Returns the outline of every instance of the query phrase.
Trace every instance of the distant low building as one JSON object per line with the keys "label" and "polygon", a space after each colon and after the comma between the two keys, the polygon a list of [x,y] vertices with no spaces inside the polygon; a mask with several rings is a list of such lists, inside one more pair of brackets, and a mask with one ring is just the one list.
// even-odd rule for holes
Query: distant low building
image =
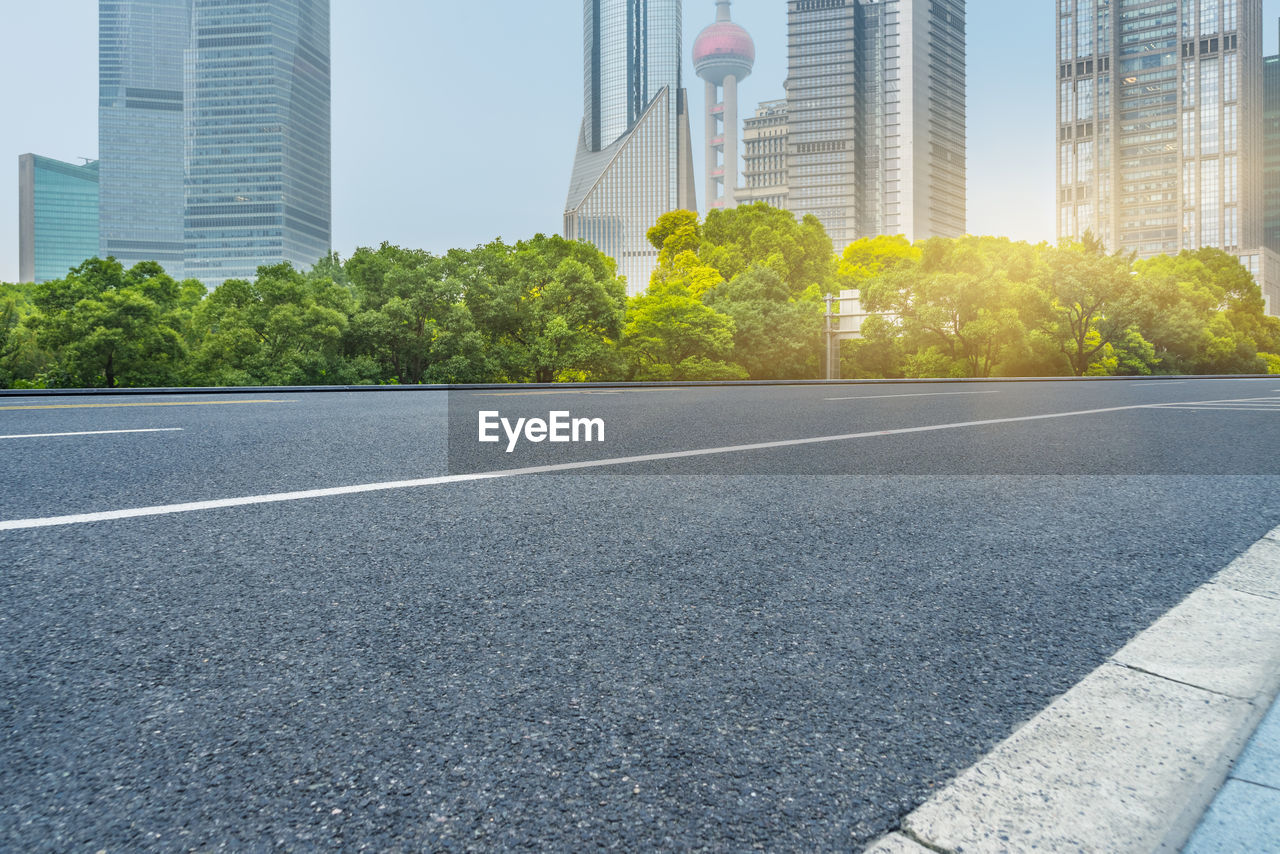
{"label": "distant low building", "polygon": [[1250,272],[1261,289],[1266,304],[1265,313],[1272,316],[1280,316],[1280,254],[1268,247],[1236,255],[1240,261]]}
{"label": "distant low building", "polygon": [[763,202],[781,209],[787,209],[789,196],[788,161],[789,134],[787,100],[781,99],[759,103],[754,115],[744,120],[743,139],[744,163],[743,186],[736,191],[737,204]]}
{"label": "distant low building", "polygon": [[33,154],[19,156],[19,281],[37,283],[63,278],[71,268],[98,254],[99,167],[96,161],[77,165]]}

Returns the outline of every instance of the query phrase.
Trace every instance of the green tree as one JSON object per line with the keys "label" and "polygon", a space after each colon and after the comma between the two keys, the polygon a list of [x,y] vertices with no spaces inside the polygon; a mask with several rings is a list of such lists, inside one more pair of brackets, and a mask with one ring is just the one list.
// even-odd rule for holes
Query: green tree
{"label": "green tree", "polygon": [[191,311],[205,292],[197,281],[178,283],[153,262],[141,263],[126,271],[116,260],[94,258],[73,269],[66,279],[43,283],[34,287],[32,300],[37,310],[28,320],[39,346],[51,354],[50,378],[54,384],[86,387],[159,386],[179,383],[189,351]]}
{"label": "green tree", "polygon": [[365,357],[376,366],[372,373],[379,380],[408,384],[478,382],[488,379],[483,337],[477,331],[463,297],[463,279],[455,274],[455,261],[438,258],[424,252],[406,250],[384,243],[378,250],[360,248],[344,267],[361,306],[346,334],[346,351],[352,364]]}
{"label": "green tree", "polygon": [[568,376],[594,376],[610,370],[616,363],[615,348],[622,329],[626,300],[625,284],[616,274],[615,262],[587,243],[539,235],[510,247],[498,241],[468,253],[449,253],[464,283],[465,302],[485,339],[496,374],[507,380],[549,383]]}
{"label": "green tree", "polygon": [[893,272],[864,282],[863,304],[872,311],[886,311],[898,318],[906,354],[905,372],[907,376],[951,376],[989,377],[1003,360],[1024,350],[1027,329],[1019,309],[1021,285],[1010,280],[1007,270],[993,262],[989,249],[979,237],[956,240],[935,238],[921,244],[922,256],[919,265],[902,265]]}
{"label": "green tree", "polygon": [[714,380],[747,379],[747,372],[739,365],[726,361],[733,354],[735,325],[731,317],[716,311],[680,288],[658,290],[633,299],[629,306],[622,344],[632,364],[632,380]]}
{"label": "green tree", "polygon": [[823,304],[814,297],[795,299],[785,281],[772,268],[753,266],[730,281],[705,292],[704,303],[733,320],[733,360],[744,368],[751,379],[813,379],[819,374],[823,331]]}
{"label": "green tree", "polygon": [[675,257],[685,252],[696,252],[700,249],[703,239],[701,225],[695,212],[686,210],[678,210],[662,214],[655,225],[647,231],[647,240],[656,248],[660,250],[659,267],[670,265]]}
{"label": "green tree", "polygon": [[842,254],[837,271],[840,287],[848,289],[859,289],[864,282],[901,268],[918,264],[922,257],[922,251],[901,235],[859,239],[848,245]]}
{"label": "green tree", "polygon": [[48,359],[44,352],[37,346],[33,330],[23,321],[36,310],[31,300],[32,286],[0,283],[0,388],[12,387],[17,383],[34,383],[47,366]]}
{"label": "green tree", "polygon": [[904,377],[906,355],[903,344],[901,327],[895,322],[881,315],[872,315],[863,321],[860,338],[840,341],[841,376],[850,379],[894,379]]}
{"label": "green tree", "polygon": [[703,240],[699,255],[704,263],[717,269],[725,280],[730,280],[755,265],[770,268],[786,283],[790,295],[797,296],[811,290],[819,294],[833,292],[836,286],[836,262],[831,241],[819,220],[810,214],[798,222],[792,213],[759,202],[726,210],[712,210],[702,227]]}
{"label": "green tree", "polygon": [[1042,279],[1042,287],[1049,297],[1049,309],[1041,328],[1055,340],[1066,357],[1075,376],[1085,376],[1107,347],[1124,339],[1135,322],[1137,289],[1131,256],[1119,253],[1108,256],[1097,242],[1066,243],[1049,251],[1049,262]]}
{"label": "green tree", "polygon": [[310,278],[286,263],[259,268],[256,281],[229,280],[220,286],[198,308],[194,323],[202,342],[193,360],[192,381],[204,385],[286,385],[339,383],[344,381],[342,342],[356,305],[350,291],[328,279]]}
{"label": "green tree", "polygon": [[1264,372],[1267,364],[1263,354],[1280,345],[1276,335],[1280,321],[1265,316],[1261,289],[1235,257],[1216,249],[1203,249],[1174,256],[1163,256],[1136,262],[1135,322],[1143,337],[1151,342],[1162,370],[1172,373],[1243,373]]}

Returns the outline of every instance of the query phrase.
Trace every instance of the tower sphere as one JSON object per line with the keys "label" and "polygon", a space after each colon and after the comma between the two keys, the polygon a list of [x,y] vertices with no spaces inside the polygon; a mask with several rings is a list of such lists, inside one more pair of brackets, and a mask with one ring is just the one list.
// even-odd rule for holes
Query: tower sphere
{"label": "tower sphere", "polygon": [[755,58],[755,47],[752,39],[745,29],[728,20],[716,22],[708,26],[698,35],[693,48],[694,67],[698,77],[721,86],[726,78],[732,76],[740,81],[751,73]]}

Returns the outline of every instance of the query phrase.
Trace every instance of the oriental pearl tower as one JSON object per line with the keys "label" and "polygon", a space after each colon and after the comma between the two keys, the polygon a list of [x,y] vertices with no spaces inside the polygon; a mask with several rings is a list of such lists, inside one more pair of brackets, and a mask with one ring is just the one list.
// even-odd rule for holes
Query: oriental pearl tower
{"label": "oriental pearl tower", "polygon": [[751,73],[755,57],[755,47],[750,35],[741,27],[730,20],[730,0],[717,0],[716,22],[704,29],[695,40],[693,54],[696,74],[706,81],[706,128],[707,146],[706,179],[707,198],[711,209],[735,207],[735,194],[738,181],[738,83]]}

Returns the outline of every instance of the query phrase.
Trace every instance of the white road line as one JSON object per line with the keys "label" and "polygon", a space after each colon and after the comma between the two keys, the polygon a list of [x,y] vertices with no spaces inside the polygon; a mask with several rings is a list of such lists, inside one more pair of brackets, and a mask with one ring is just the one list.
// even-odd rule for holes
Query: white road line
{"label": "white road line", "polygon": [[185,428],[155,428],[153,429],[139,429],[72,432],[32,434],[0,435],[0,440],[43,438],[85,436],[144,433],[179,432]]}
{"label": "white road line", "polygon": [[[589,469],[621,466],[631,464],[812,445],[876,437],[925,433],[945,430],[1047,420],[1130,411],[1158,409],[1160,405],[1142,404],[1094,409],[875,431],[819,437],[660,453],[477,473],[439,476],[410,480],[377,483],[117,510],[52,517],[0,521],[0,531],[49,527],[286,502],[385,491],[397,490]],[[1209,405],[1218,401],[1203,401]]]}
{"label": "white road line", "polygon": [[934,396],[986,395],[1002,393],[997,390],[987,391],[951,392],[939,393],[917,393],[882,395],[873,395],[849,397],[841,397],[825,398],[826,401],[841,401],[875,399],[904,398]]}

